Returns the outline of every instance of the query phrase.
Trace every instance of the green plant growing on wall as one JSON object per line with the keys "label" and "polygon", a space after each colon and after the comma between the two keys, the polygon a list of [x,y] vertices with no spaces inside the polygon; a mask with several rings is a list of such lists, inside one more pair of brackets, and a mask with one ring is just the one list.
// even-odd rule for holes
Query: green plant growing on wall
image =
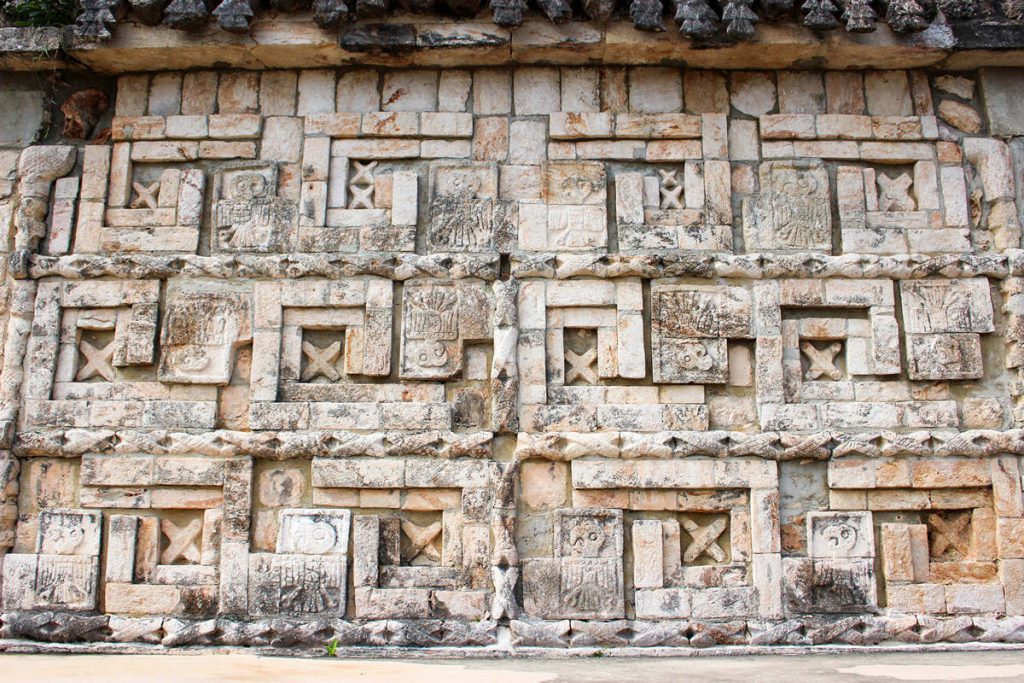
{"label": "green plant growing on wall", "polygon": [[339,643],[337,639],[333,639],[325,645],[325,648],[328,656],[333,657],[335,656],[338,648],[339,647]]}
{"label": "green plant growing on wall", "polygon": [[3,3],[0,11],[7,21],[17,27],[34,27],[63,26],[73,23],[78,11],[78,0],[11,0]]}

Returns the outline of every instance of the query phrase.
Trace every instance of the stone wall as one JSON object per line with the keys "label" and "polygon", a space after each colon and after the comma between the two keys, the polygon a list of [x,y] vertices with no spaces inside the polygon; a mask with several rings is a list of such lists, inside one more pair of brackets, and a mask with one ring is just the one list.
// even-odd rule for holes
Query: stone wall
{"label": "stone wall", "polygon": [[120,77],[107,132],[100,89],[65,106],[41,144],[0,150],[0,221],[11,235],[4,291],[0,388],[0,635],[8,639],[292,647],[418,645],[504,649],[853,643],[1018,642],[1024,639],[1024,510],[1019,457],[1023,455],[1024,251],[1020,251],[1020,104],[1007,95],[1024,82],[1019,72],[830,71],[720,72],[658,67],[503,67],[433,70],[190,71]]}

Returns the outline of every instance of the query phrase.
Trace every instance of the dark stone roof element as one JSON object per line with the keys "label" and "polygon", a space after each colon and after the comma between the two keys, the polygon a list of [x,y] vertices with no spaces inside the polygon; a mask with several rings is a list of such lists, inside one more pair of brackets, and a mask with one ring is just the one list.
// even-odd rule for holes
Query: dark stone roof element
{"label": "dark stone roof element", "polygon": [[[940,3],[947,16],[973,16],[971,9],[979,0],[756,0],[578,0],[535,0],[537,8],[555,24],[577,19],[599,22],[628,17],[639,31],[664,31],[673,20],[680,32],[695,41],[712,45],[753,39],[758,21],[797,21],[816,31],[844,30],[855,33],[873,32],[878,21],[884,21],[895,33],[923,32],[937,17]],[[490,0],[489,8],[480,0],[81,0],[82,9],[74,30],[84,40],[99,42],[109,39],[114,25],[125,17],[150,26],[160,23],[181,30],[197,29],[214,19],[224,31],[246,34],[260,9],[284,12],[312,10],[314,22],[323,29],[337,29],[349,21],[383,19],[395,12],[432,13],[467,19],[489,10],[493,23],[510,29],[521,25],[528,8],[527,0]],[[395,35],[400,44],[403,36]]]}

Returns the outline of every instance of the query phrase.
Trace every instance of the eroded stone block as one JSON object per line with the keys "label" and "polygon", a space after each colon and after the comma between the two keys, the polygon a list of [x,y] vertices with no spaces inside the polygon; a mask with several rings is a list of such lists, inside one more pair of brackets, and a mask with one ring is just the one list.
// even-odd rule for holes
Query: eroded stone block
{"label": "eroded stone block", "polygon": [[756,197],[744,206],[744,237],[747,251],[831,251],[831,194],[828,175],[824,165],[819,161],[767,161],[759,166],[759,191]]}

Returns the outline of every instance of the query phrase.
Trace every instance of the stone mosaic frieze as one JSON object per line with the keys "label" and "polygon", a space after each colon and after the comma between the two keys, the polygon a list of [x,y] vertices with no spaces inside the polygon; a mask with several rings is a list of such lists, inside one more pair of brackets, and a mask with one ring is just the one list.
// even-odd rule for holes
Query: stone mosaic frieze
{"label": "stone mosaic frieze", "polygon": [[524,67],[433,70],[192,71],[120,77],[108,137],[0,150],[0,222],[12,237],[5,272],[0,419],[0,636],[11,639],[274,647],[451,646],[499,649],[1021,641],[1024,636],[1023,485],[1024,261],[1020,230],[1021,141],[989,135],[989,108],[975,88],[980,75],[892,71],[710,72],[661,67]]}

